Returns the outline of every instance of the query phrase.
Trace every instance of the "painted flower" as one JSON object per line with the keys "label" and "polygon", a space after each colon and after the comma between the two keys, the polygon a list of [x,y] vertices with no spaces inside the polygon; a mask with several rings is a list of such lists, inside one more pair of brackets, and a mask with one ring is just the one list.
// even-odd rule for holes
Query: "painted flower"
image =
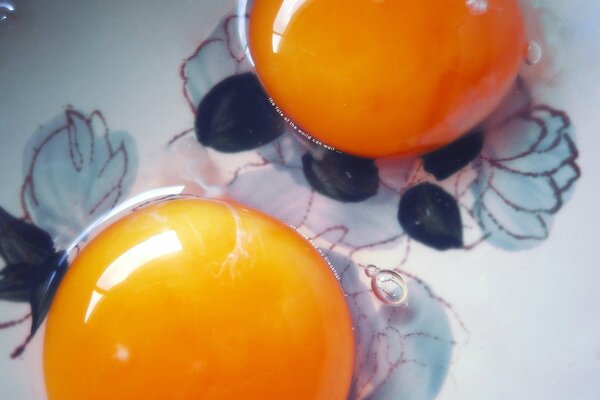
{"label": "painted flower", "polygon": [[109,132],[105,119],[99,111],[95,111],[88,115],[72,108],[67,108],[64,113],[39,129],[28,143],[24,155],[24,172],[25,178],[21,191],[22,204],[26,217],[51,235],[58,247],[65,248],[88,226],[116,205],[121,198],[129,191],[135,177],[137,162],[136,148],[132,137],[124,132]]}
{"label": "painted flower", "polygon": [[477,178],[472,187],[475,197],[473,209],[482,228],[489,235],[487,240],[497,246],[509,250],[516,250],[536,246],[548,237],[554,216],[571,196],[575,183],[581,174],[577,163],[578,151],[574,142],[573,131],[569,118],[565,113],[545,105],[537,105],[520,112],[489,131],[477,168],[478,173]]}
{"label": "painted flower", "polygon": [[40,128],[28,143],[23,158],[25,178],[20,192],[24,218],[16,218],[0,206],[0,254],[5,264],[0,273],[0,298],[4,300],[30,303],[32,313],[24,318],[0,324],[3,329],[23,322],[32,317],[31,332],[23,344],[18,347],[11,356],[16,357],[21,353],[47,314],[53,297],[67,266],[66,249],[86,228],[116,205],[128,192],[134,180],[137,166],[137,156],[135,144],[131,136],[124,132],[109,132],[105,119],[98,110],[87,115],[69,106],[65,112]]}

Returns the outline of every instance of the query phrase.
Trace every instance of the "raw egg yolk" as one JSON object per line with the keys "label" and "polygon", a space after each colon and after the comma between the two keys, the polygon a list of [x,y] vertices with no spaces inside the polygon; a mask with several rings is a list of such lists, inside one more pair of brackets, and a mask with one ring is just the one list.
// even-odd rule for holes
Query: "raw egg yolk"
{"label": "raw egg yolk", "polygon": [[60,286],[49,313],[44,346],[44,364],[47,392],[50,400],[189,399],[300,399],[345,400],[349,390],[353,366],[354,343],[350,314],[338,282],[328,264],[310,243],[289,227],[257,212],[224,202],[194,199],[178,199],[147,206],[121,219],[96,236],[75,259]]}
{"label": "raw egg yolk", "polygon": [[259,78],[277,107],[303,131],[314,139],[348,153],[370,157],[397,155],[411,156],[421,154],[450,143],[482,121],[497,106],[512,84],[521,65],[525,46],[523,19],[517,0],[254,0],[249,23],[249,48]]}

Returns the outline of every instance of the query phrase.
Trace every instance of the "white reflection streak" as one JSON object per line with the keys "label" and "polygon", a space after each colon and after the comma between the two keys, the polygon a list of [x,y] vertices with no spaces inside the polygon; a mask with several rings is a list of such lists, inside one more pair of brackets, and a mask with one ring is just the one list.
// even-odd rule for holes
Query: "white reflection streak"
{"label": "white reflection streak", "polygon": [[489,3],[488,5],[488,0],[467,0],[466,2],[467,6],[473,14],[478,15],[484,14],[488,11]]}
{"label": "white reflection streak", "polygon": [[4,1],[0,1],[0,9],[4,9],[8,11],[13,12],[15,11],[15,7],[13,3],[12,2]]}
{"label": "white reflection streak", "polygon": [[307,0],[284,0],[274,22],[273,31],[273,37],[272,42],[273,48],[273,52],[276,53],[278,52],[281,40],[284,35],[286,29],[292,17],[296,12],[303,4]]}
{"label": "white reflection streak", "polygon": [[239,22],[238,25],[238,37],[242,46],[245,50],[245,54],[250,63],[254,65],[249,49],[247,41],[247,23],[246,17],[248,6],[248,0],[240,0],[238,3],[237,14]]}
{"label": "white reflection streak", "polygon": [[274,53],[277,53],[279,49],[280,43],[282,39],[282,36],[274,32],[272,36],[272,48]]}
{"label": "white reflection streak", "polygon": [[139,268],[151,261],[163,256],[182,250],[182,245],[175,231],[169,231],[156,235],[137,245],[120,256],[107,268],[99,279],[97,283],[98,288],[107,291],[113,287],[121,283],[130,275]]}
{"label": "white reflection streak", "polygon": [[71,254],[74,248],[87,238],[93,231],[105,222],[120,213],[126,210],[144,202],[161,197],[174,196],[181,194],[185,188],[185,186],[182,185],[178,186],[174,186],[155,189],[145,192],[135,196],[112,209],[102,216],[83,231],[71,244],[66,250],[67,254]]}
{"label": "white reflection streak", "polygon": [[87,323],[91,314],[100,300],[101,300],[104,295],[94,290],[90,299],[86,313],[84,320],[84,323]]}
{"label": "white reflection streak", "polygon": [[152,237],[137,245],[126,252],[116,259],[104,272],[100,277],[97,283],[98,290],[94,290],[86,314],[84,322],[87,322],[95,307],[104,295],[99,290],[105,292],[126,280],[131,274],[151,261],[166,255],[181,251],[183,248],[176,231],[167,231]]}

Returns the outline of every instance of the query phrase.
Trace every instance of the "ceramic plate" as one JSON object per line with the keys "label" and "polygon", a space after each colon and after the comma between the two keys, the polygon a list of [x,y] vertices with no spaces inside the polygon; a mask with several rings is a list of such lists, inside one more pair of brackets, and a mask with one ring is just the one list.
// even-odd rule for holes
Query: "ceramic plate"
{"label": "ceramic plate", "polygon": [[[329,152],[299,138],[292,126],[269,115],[256,118],[261,133],[251,140],[237,134],[245,128],[239,114],[259,115],[266,97],[252,85],[256,80],[239,33],[246,20],[245,10],[233,1],[117,2],[16,0],[0,2],[0,253],[4,267],[0,280],[0,398],[32,400],[45,399],[42,368],[43,318],[48,299],[46,285],[58,272],[56,258],[97,221],[126,202],[183,192],[206,196],[232,198],[270,214],[292,226],[320,246],[334,265],[354,316],[357,344],[355,373],[350,399],[593,399],[600,393],[600,336],[597,319],[599,269],[595,251],[598,245],[596,186],[600,172],[597,105],[600,101],[597,67],[600,63],[600,5],[592,0],[523,0],[533,50],[508,98],[478,131],[438,153],[410,160],[368,160]],[[408,282],[408,301],[401,306],[387,305],[372,283],[371,263],[385,273],[396,272]],[[202,123],[198,107],[218,112],[237,129],[196,136],[195,126]],[[31,324],[42,324],[30,341]],[[426,216],[420,204],[433,200]]]}

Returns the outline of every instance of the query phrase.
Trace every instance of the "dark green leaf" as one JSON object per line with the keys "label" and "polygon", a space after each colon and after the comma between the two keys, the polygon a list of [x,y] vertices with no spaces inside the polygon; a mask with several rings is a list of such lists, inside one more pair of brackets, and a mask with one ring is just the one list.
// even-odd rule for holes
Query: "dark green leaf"
{"label": "dark green leaf", "polygon": [[444,250],[452,248],[458,248],[463,246],[462,229],[462,223],[458,204],[452,196],[436,185],[429,183],[422,183],[411,188],[405,192],[400,201],[398,216],[399,222],[406,233],[414,239],[424,244],[439,250]]}
{"label": "dark green leaf", "polygon": [[480,130],[475,130],[452,143],[431,153],[427,154],[422,157],[424,170],[435,176],[437,180],[442,180],[449,177],[463,168],[467,165],[480,154],[483,144],[483,132]]}
{"label": "dark green leaf", "polygon": [[34,265],[40,263],[54,251],[54,244],[49,234],[43,230],[34,225],[13,217],[0,206],[0,254],[7,264],[17,264],[24,263]]}
{"label": "dark green leaf", "polygon": [[308,182],[317,192],[334,199],[344,202],[359,202],[374,196],[377,192],[379,184],[378,168],[373,160],[322,149],[306,154],[302,157],[303,172]]}
{"label": "dark green leaf", "polygon": [[197,111],[195,126],[197,139],[204,145],[222,152],[237,152],[257,148],[278,138],[284,131],[285,123],[270,102],[257,77],[252,72],[228,77],[212,88],[199,104]]}

